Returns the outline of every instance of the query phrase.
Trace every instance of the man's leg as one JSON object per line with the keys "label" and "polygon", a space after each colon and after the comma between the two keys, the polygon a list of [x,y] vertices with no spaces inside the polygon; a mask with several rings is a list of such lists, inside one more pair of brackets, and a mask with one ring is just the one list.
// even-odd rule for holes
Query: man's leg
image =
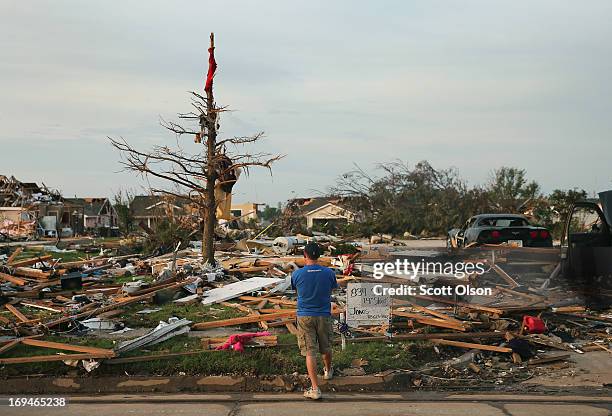
{"label": "man's leg", "polygon": [[322,354],[322,357],[324,365],[325,370],[329,372],[332,366],[332,352],[330,351]]}
{"label": "man's leg", "polygon": [[314,390],[318,389],[317,370],[317,360],[316,356],[312,354],[308,354],[306,357],[306,365],[309,378],[311,382],[311,385]]}
{"label": "man's leg", "polygon": [[317,351],[316,347],[317,337],[315,321],[312,317],[298,317],[297,319],[298,337],[298,343],[302,355],[305,356],[308,375],[312,385],[312,389],[316,391],[318,389],[317,370]]}

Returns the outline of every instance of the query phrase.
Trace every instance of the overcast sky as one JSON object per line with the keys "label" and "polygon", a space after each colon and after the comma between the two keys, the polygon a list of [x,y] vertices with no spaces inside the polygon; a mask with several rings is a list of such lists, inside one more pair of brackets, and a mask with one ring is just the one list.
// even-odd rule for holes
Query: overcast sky
{"label": "overcast sky", "polygon": [[[265,132],[264,150],[288,155],[274,167],[272,178],[266,170],[254,171],[236,187],[237,200],[273,203],[326,190],[341,173],[351,170],[354,162],[373,173],[377,163],[399,158],[412,164],[426,158],[437,168],[455,167],[472,184],[485,182],[494,168],[504,165],[523,168],[548,191],[557,188],[581,187],[591,192],[612,188],[612,2],[608,1],[312,1],[14,1],[0,0],[0,173],[62,189],[65,196],[111,196],[119,187],[141,190],[144,183],[130,172],[121,172],[118,156],[105,137],[123,137],[137,147],[176,143],[175,137],[159,126],[159,116],[172,120],[177,112],[189,111],[188,90],[203,90],[209,32],[215,31],[219,70],[215,81],[216,101],[234,110],[221,118],[222,136]],[[181,140],[188,149],[197,149],[187,137]]]}

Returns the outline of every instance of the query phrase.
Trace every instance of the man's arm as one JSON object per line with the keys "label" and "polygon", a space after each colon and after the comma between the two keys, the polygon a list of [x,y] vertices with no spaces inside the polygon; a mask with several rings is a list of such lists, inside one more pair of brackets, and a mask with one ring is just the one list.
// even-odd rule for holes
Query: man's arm
{"label": "man's arm", "polygon": [[337,289],[339,286],[337,282],[336,275],[332,269],[328,269],[330,272],[331,287],[333,291],[333,289]]}
{"label": "man's arm", "polygon": [[291,286],[293,290],[297,291],[297,290],[294,279],[295,277],[295,272],[296,271],[292,272],[291,277]]}

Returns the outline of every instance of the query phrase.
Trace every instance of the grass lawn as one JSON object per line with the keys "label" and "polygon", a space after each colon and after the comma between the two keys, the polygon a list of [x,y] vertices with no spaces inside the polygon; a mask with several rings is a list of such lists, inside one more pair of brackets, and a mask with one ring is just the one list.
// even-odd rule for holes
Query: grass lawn
{"label": "grass lawn", "polygon": [[[231,351],[209,351],[194,355],[174,357],[151,361],[113,365],[103,365],[94,371],[94,375],[176,375],[183,373],[190,375],[280,375],[296,373],[304,374],[306,370],[304,360],[297,347],[295,338],[292,334],[279,335],[279,346],[266,348],[249,348],[243,353]],[[339,345],[334,348],[334,366],[340,370],[351,366],[352,361],[360,358],[368,361],[364,368],[369,374],[391,369],[409,369],[433,358],[435,354],[431,345],[420,342],[402,342],[394,344],[388,344],[381,342],[366,342],[364,343],[348,344],[346,350],[342,351]],[[38,374],[65,375],[76,370],[80,373],[85,373],[81,368],[77,370],[60,362],[50,362],[13,365],[7,365],[0,369],[0,374],[7,376],[20,376]],[[200,339],[182,335],[142,350],[131,351],[122,355],[123,357],[192,351],[201,349]],[[51,337],[45,338],[52,341],[105,348],[112,348],[114,344],[112,340],[98,338],[91,336],[79,337]],[[5,357],[55,354],[59,351],[26,346],[20,346],[7,353]]]}

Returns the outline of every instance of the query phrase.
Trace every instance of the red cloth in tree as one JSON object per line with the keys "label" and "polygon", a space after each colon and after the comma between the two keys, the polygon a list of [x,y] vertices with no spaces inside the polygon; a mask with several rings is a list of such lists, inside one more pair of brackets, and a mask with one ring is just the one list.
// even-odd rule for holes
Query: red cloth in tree
{"label": "red cloth in tree", "polygon": [[214,55],[214,47],[208,49],[209,53],[209,66],[207,74],[206,82],[204,91],[205,90],[207,92],[212,90],[213,84],[213,79],[217,68],[217,64]]}
{"label": "red cloth in tree", "polygon": [[216,347],[216,350],[221,350],[232,349],[239,352],[244,352],[244,344],[253,338],[257,337],[266,336],[271,336],[271,332],[265,331],[264,332],[248,333],[244,333],[231,335],[228,339],[223,345]]}

